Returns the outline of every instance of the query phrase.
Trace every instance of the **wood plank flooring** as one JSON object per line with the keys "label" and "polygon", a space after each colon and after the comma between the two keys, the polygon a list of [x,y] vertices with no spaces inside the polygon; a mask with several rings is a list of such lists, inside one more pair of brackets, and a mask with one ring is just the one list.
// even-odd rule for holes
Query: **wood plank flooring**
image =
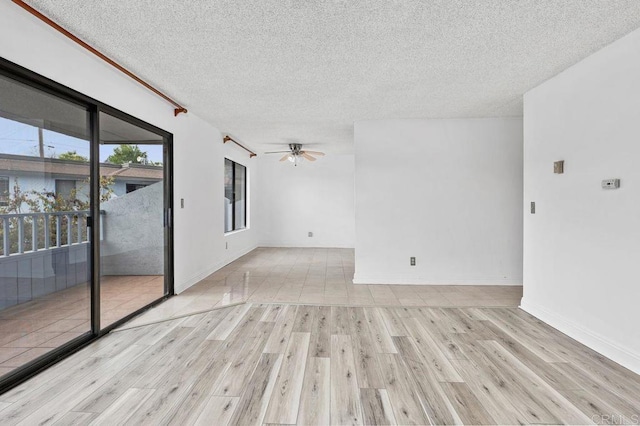
{"label": "wood plank flooring", "polygon": [[246,304],[150,325],[116,331],[0,397],[0,425],[78,424],[225,425],[308,424],[557,424],[638,424],[640,420],[640,377],[515,308],[358,307],[261,304]]}

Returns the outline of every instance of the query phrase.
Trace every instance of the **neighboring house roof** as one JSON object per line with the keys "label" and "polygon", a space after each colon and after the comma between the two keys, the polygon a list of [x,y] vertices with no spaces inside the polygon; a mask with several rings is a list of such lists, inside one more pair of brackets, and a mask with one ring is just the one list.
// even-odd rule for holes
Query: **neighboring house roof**
{"label": "neighboring house roof", "polygon": [[[49,175],[55,175],[60,177],[84,179],[89,175],[89,163],[80,161],[63,160],[51,158],[43,158],[37,157],[6,154],[0,154],[0,174],[30,174],[35,173]],[[119,165],[108,163],[100,163],[100,169],[101,175],[112,176],[117,180],[132,179],[139,181],[146,181],[155,182],[163,179],[163,167],[137,164],[131,164]]]}

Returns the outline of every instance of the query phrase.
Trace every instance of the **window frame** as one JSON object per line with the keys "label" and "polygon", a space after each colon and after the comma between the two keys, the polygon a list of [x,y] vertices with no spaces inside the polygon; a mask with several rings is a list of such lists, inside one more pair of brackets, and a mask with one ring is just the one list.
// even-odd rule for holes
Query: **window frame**
{"label": "window frame", "polygon": [[[232,191],[231,210],[231,229],[227,230],[226,227],[226,205],[225,208],[225,229],[224,231],[225,235],[248,229],[248,212],[247,208],[248,202],[248,167],[227,157],[225,157],[224,171],[226,176],[226,169],[227,161],[231,163],[232,167],[231,182]],[[244,197],[243,201],[244,215],[244,223],[242,227],[237,227],[236,224],[237,218],[236,201],[237,195],[236,190],[237,186],[236,181],[236,169],[238,166],[244,168],[244,177],[243,187]],[[223,183],[226,187],[226,182]]]}
{"label": "window frame", "polygon": [[10,177],[8,176],[0,176],[0,182],[6,182],[6,195],[0,186],[0,207],[5,207],[9,205],[9,202],[11,190],[11,186]]}
{"label": "window frame", "polygon": [[127,194],[136,191],[145,187],[149,186],[149,184],[143,183],[137,183],[125,182],[125,193]]}
{"label": "window frame", "polygon": [[[61,198],[68,201],[70,200],[73,201],[71,195],[72,191],[77,191],[77,181],[73,179],[55,179],[54,186],[54,193],[56,198]],[[64,194],[65,191],[62,189],[68,189],[63,187],[68,184],[70,189],[68,194]]]}

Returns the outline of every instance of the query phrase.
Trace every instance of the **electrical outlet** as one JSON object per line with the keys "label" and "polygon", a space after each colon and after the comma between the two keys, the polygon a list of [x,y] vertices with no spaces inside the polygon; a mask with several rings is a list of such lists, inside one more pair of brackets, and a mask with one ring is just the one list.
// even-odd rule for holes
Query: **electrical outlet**
{"label": "electrical outlet", "polygon": [[616,189],[620,187],[620,179],[605,179],[607,180],[602,180],[602,181],[601,185],[603,189]]}
{"label": "electrical outlet", "polygon": [[535,214],[536,212],[536,207],[535,202],[531,202],[530,210],[531,214]]}
{"label": "electrical outlet", "polygon": [[410,266],[416,266],[416,258],[414,257],[410,257]]}
{"label": "electrical outlet", "polygon": [[308,233],[308,237],[313,237],[313,232],[309,231]]}

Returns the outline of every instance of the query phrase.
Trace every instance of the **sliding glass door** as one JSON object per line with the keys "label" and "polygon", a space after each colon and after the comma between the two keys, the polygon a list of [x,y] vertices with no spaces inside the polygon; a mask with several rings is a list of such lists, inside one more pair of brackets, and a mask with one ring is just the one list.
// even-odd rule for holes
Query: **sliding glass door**
{"label": "sliding glass door", "polygon": [[102,334],[153,303],[172,293],[171,135],[163,131],[0,58],[0,391]]}
{"label": "sliding glass door", "polygon": [[90,206],[89,180],[90,176],[90,144],[89,111],[85,106],[68,102],[22,83],[0,75],[0,375],[9,373],[57,347],[91,331],[90,316],[90,272],[91,268],[90,241],[87,224]]}
{"label": "sliding glass door", "polygon": [[168,200],[165,196],[167,187],[165,177],[166,152],[163,136],[107,114],[100,112],[100,161],[99,170],[101,182],[100,210],[101,228],[100,257],[101,325],[105,327],[127,316],[166,294],[165,277],[165,254],[167,250],[165,231],[168,209]]}

